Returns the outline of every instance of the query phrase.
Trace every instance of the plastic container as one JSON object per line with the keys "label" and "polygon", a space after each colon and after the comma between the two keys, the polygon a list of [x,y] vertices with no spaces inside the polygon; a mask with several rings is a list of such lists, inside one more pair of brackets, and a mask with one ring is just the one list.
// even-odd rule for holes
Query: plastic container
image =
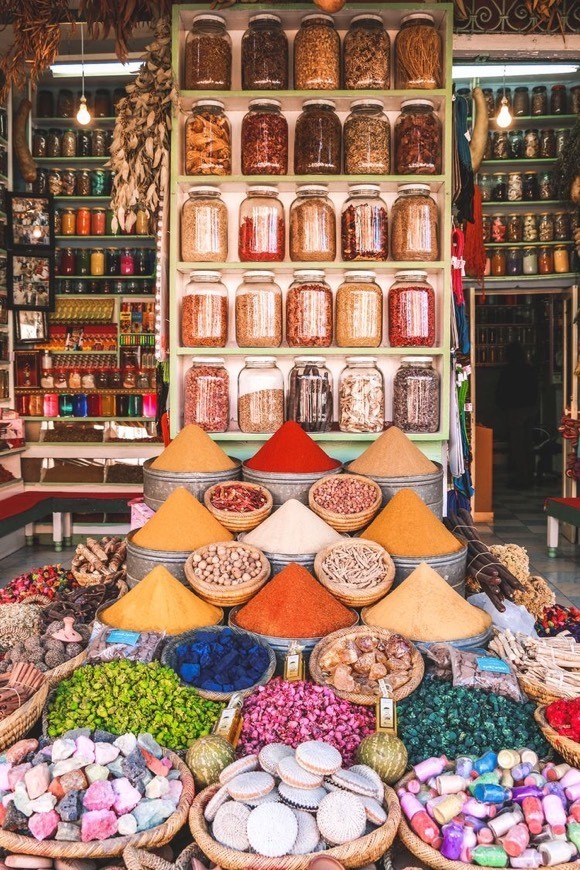
{"label": "plastic container", "polygon": [[203,186],[190,187],[188,200],[184,203],[181,214],[181,259],[186,262],[226,262],[228,255],[228,209],[221,196],[219,187]]}
{"label": "plastic container", "polygon": [[181,342],[183,347],[224,347],[227,341],[228,331],[228,302],[227,289],[221,281],[220,272],[208,272],[196,271],[190,273],[190,280],[186,286],[181,311]]}
{"label": "plastic container", "polygon": [[281,113],[281,102],[273,99],[255,99],[249,101],[249,110],[242,120],[241,147],[242,175],[285,175],[288,170],[288,123],[285,116]]}
{"label": "plastic container", "polygon": [[388,256],[388,220],[387,205],[380,195],[380,185],[372,184],[354,184],[349,186],[349,195],[343,206],[341,216],[341,240],[342,258],[346,261],[385,261]]}
{"label": "plastic container", "polygon": [[391,50],[390,39],[380,15],[366,12],[355,16],[351,19],[349,27],[344,39],[343,50],[344,88],[356,90],[388,90],[390,86],[390,54]]}
{"label": "plastic container", "polygon": [[235,307],[236,341],[239,347],[280,347],[283,338],[282,291],[275,281],[273,272],[257,270],[243,274],[243,283],[236,289]]}
{"label": "plastic container", "polygon": [[288,40],[279,16],[268,13],[260,13],[250,17],[248,27],[242,38],[241,57],[242,90],[262,90],[289,89],[289,59]]}
{"label": "plastic container", "polygon": [[396,120],[394,129],[395,159],[394,170],[396,174],[407,175],[418,174],[423,175],[440,174],[442,170],[442,124],[434,109],[434,103],[427,99],[412,99],[401,102],[401,113]]}
{"label": "plastic container", "polygon": [[303,111],[296,120],[294,150],[294,171],[296,175],[321,174],[339,174],[341,170],[341,122],[335,110],[335,104],[332,100],[322,99],[314,99],[303,102]]}
{"label": "plastic container", "polygon": [[231,38],[227,32],[225,19],[218,15],[205,13],[194,17],[192,27],[186,38],[184,69],[184,88],[195,90],[231,90],[232,51]]}
{"label": "plastic container", "polygon": [[153,459],[146,460],[143,465],[143,497],[148,507],[156,511],[176,488],[183,487],[199,500],[203,502],[203,497],[205,493],[211,486],[231,480],[239,480],[242,476],[242,467],[240,461],[232,457],[232,461],[236,463],[236,468],[213,472],[175,472],[152,468]]}
{"label": "plastic container", "polygon": [[327,185],[302,185],[297,188],[296,198],[290,207],[290,229],[289,233],[290,257],[292,261],[333,261],[336,256],[336,217],[333,203],[328,196]]}
{"label": "plastic container", "polygon": [[379,347],[382,339],[383,309],[383,295],[374,272],[363,270],[345,272],[344,281],[339,287],[336,296],[336,344],[340,347]]}
{"label": "plastic container", "polygon": [[401,358],[401,365],[395,376],[393,386],[393,423],[405,432],[422,433],[433,433],[439,431],[440,419],[440,379],[438,374],[433,368],[433,358],[429,357],[410,356]]}
{"label": "plastic container", "polygon": [[338,90],[340,86],[340,38],[335,29],[334,20],[331,15],[322,13],[312,13],[303,17],[294,41],[294,89],[299,90]]}
{"label": "plastic container", "polygon": [[384,103],[380,100],[365,98],[351,102],[351,110],[345,121],[343,133],[344,143],[344,170],[346,174],[362,175],[373,174],[381,175],[390,173],[391,138],[389,121],[384,111]]}
{"label": "plastic container", "polygon": [[204,99],[195,103],[192,112],[185,125],[185,175],[230,175],[232,162],[231,135],[231,127],[224,111],[224,104],[218,100]]}
{"label": "plastic container", "polygon": [[409,183],[398,185],[398,195],[391,209],[391,255],[394,260],[431,262],[439,260],[439,244],[438,207],[431,195],[429,185]]}
{"label": "plastic container", "polygon": [[373,357],[364,357],[346,357],[346,367],[342,370],[339,380],[339,415],[338,422],[340,431],[351,433],[378,433],[383,431],[385,419],[385,393],[383,376],[377,365],[377,359]]}

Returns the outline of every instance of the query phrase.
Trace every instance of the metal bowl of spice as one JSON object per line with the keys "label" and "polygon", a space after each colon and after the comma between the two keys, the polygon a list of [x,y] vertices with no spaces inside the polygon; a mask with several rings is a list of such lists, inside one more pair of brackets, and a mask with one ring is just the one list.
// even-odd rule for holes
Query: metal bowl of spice
{"label": "metal bowl of spice", "polygon": [[268,489],[272,495],[274,507],[279,507],[288,500],[293,498],[307,505],[310,487],[319,480],[331,474],[339,474],[342,470],[342,465],[338,465],[333,471],[326,470],[318,472],[296,473],[287,473],[260,471],[249,467],[244,462],[242,469],[243,480],[260,484]]}
{"label": "metal bowl of spice", "polygon": [[233,480],[229,480],[223,483],[215,484],[204,493],[204,504],[208,509],[224,527],[233,532],[249,531],[257,526],[271,514],[273,507],[273,501],[271,493],[264,487],[258,484]]}
{"label": "metal bowl of spice", "polygon": [[465,592],[467,557],[467,547],[463,546],[460,550],[443,555],[431,556],[405,557],[391,554],[395,567],[395,576],[394,589],[418,567],[420,563],[425,562],[432,568],[457,592],[465,598]]}
{"label": "metal bowl of spice", "polygon": [[127,556],[126,560],[127,570],[127,584],[131,589],[159,564],[163,564],[177,580],[186,584],[185,565],[191,551],[154,550],[133,543],[133,538],[137,530],[132,530],[127,537]]}
{"label": "metal bowl of spice", "polygon": [[368,472],[367,476],[375,482],[381,489],[383,506],[387,504],[397,492],[403,489],[412,489],[427,505],[438,519],[442,519],[443,507],[443,468],[440,463],[432,462],[436,469],[433,473],[403,476],[384,477]]}
{"label": "metal bowl of spice", "polygon": [[200,472],[182,472],[161,470],[151,467],[154,460],[150,459],[143,464],[143,495],[146,505],[156,512],[174,489],[181,487],[186,489],[193,495],[201,501],[207,489],[216,484],[241,478],[242,472],[242,465],[239,460],[232,458],[236,465],[234,469],[228,468],[222,471]]}

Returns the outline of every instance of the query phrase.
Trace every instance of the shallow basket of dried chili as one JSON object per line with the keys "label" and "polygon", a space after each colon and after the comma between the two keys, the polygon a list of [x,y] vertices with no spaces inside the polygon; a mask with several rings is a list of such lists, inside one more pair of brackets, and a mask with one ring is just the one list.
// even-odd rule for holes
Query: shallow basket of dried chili
{"label": "shallow basket of dried chili", "polygon": [[213,485],[204,493],[204,503],[207,508],[225,528],[235,533],[250,531],[256,527],[269,516],[273,508],[273,497],[267,488],[259,484],[231,480]]}
{"label": "shallow basket of dried chili", "polygon": [[204,580],[194,573],[194,558],[198,553],[202,554],[206,547],[198,548],[187,559],[184,570],[186,578],[193,590],[208,603],[223,607],[232,607],[246,603],[266,584],[271,574],[271,566],[265,555],[257,548],[239,541],[232,541],[228,542],[220,542],[219,546],[226,548],[241,548],[250,552],[255,558],[259,558],[262,568],[260,574],[248,581],[235,586],[224,586]]}

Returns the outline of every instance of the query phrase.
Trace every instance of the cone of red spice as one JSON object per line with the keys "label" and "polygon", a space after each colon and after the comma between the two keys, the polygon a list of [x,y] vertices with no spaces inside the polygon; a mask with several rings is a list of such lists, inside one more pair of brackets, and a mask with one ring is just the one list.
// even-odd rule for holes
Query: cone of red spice
{"label": "cone of red spice", "polygon": [[281,426],[260,449],[253,457],[245,462],[246,466],[257,471],[277,473],[313,473],[333,470],[339,466],[340,462],[328,456],[298,424],[292,421],[288,421]]}
{"label": "cone of red spice", "polygon": [[236,625],[259,634],[288,638],[304,638],[321,637],[334,631],[353,625],[355,618],[352,612],[338,601],[304,568],[297,564],[291,563],[271,580],[246,604],[240,608],[235,617]]}

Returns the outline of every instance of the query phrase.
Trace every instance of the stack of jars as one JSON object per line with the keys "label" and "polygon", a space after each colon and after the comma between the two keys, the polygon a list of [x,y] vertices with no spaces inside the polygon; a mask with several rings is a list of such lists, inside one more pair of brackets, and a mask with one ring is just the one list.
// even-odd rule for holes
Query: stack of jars
{"label": "stack of jars", "polygon": [[569,128],[557,129],[548,128],[544,129],[531,128],[507,131],[503,130],[492,132],[489,136],[484,159],[489,160],[524,159],[554,159],[560,155],[567,143],[570,132]]}
{"label": "stack of jars", "polygon": [[572,240],[578,224],[576,216],[568,211],[528,213],[518,213],[507,215],[499,214],[483,216],[483,237],[484,243],[519,243],[524,242],[531,243],[564,242]]}
{"label": "stack of jars", "polygon": [[32,184],[32,192],[38,196],[45,196],[49,194],[56,196],[99,197],[110,196],[114,172],[109,170],[101,169],[48,169],[40,167],[37,171],[36,179]]}
{"label": "stack of jars", "polygon": [[[79,107],[80,93],[76,94],[68,88],[59,89],[55,99],[54,91],[47,90],[38,90],[36,109],[36,118],[68,118],[73,119],[76,115]],[[93,93],[88,91],[84,92],[88,108],[93,118],[100,119],[106,118],[111,119],[116,113],[117,105],[120,100],[126,97],[126,92],[124,88],[116,88],[112,90],[104,88],[99,88]]]}
{"label": "stack of jars", "polygon": [[98,248],[89,249],[81,248],[63,248],[57,250],[57,262],[56,275],[61,276],[91,276],[98,277],[108,275],[134,276],[151,275],[154,268],[154,252],[148,248],[124,249],[112,248],[108,249]]}
{"label": "stack of jars", "polygon": [[[117,235],[113,231],[113,222],[114,212],[110,209],[102,207],[89,208],[85,207],[55,209],[54,220],[54,231],[56,236],[102,236]],[[131,234],[142,235],[147,235],[149,231],[149,217],[147,212],[143,207],[135,211],[135,222],[131,230]]]}
{"label": "stack of jars", "polygon": [[[307,432],[328,432],[337,422],[339,431],[354,433],[374,433],[383,431],[385,420],[385,391],[384,376],[374,356],[346,356],[346,365],[339,375],[337,400],[338,416],[334,415],[335,401],[333,379],[324,357],[318,356],[295,357],[289,376],[286,398],[284,388],[284,377],[274,356],[247,357],[238,377],[237,402],[237,425],[242,433],[272,433],[286,420],[296,421]],[[433,366],[433,357],[403,357],[393,380],[393,422],[407,433],[432,433],[438,431],[440,416],[440,378]],[[230,379],[223,357],[196,357],[184,378],[184,423],[195,423],[210,432],[227,432],[230,420]]]}
{"label": "stack of jars", "polygon": [[536,275],[565,274],[572,271],[571,265],[574,254],[574,247],[566,245],[558,245],[552,246],[540,245],[520,248],[494,248],[486,253],[485,275],[495,277],[527,275]]}
{"label": "stack of jars", "polygon": [[57,294],[64,295],[130,295],[134,294],[145,295],[155,294],[155,283],[139,280],[122,279],[112,280],[87,280],[82,278],[78,279],[57,279]]}
{"label": "stack of jars", "polygon": [[32,155],[36,158],[41,158],[108,157],[112,139],[112,131],[98,128],[77,130],[71,129],[47,129],[35,128],[32,139]]}
{"label": "stack of jars", "polygon": [[503,97],[507,102],[508,107],[515,117],[536,117],[550,115],[576,115],[580,113],[580,86],[576,85],[567,90],[566,86],[562,84],[554,84],[548,92],[547,86],[542,85],[534,86],[531,90],[526,86],[519,86],[513,90],[509,87],[504,87],[497,90],[495,94],[491,88],[484,88],[483,92],[486,99],[488,118],[495,119]]}
{"label": "stack of jars", "polygon": [[529,202],[542,201],[550,201],[558,199],[559,193],[557,172],[551,171],[525,171],[517,170],[509,173],[480,174],[478,182],[481,192],[483,202],[514,202],[525,201]]}

